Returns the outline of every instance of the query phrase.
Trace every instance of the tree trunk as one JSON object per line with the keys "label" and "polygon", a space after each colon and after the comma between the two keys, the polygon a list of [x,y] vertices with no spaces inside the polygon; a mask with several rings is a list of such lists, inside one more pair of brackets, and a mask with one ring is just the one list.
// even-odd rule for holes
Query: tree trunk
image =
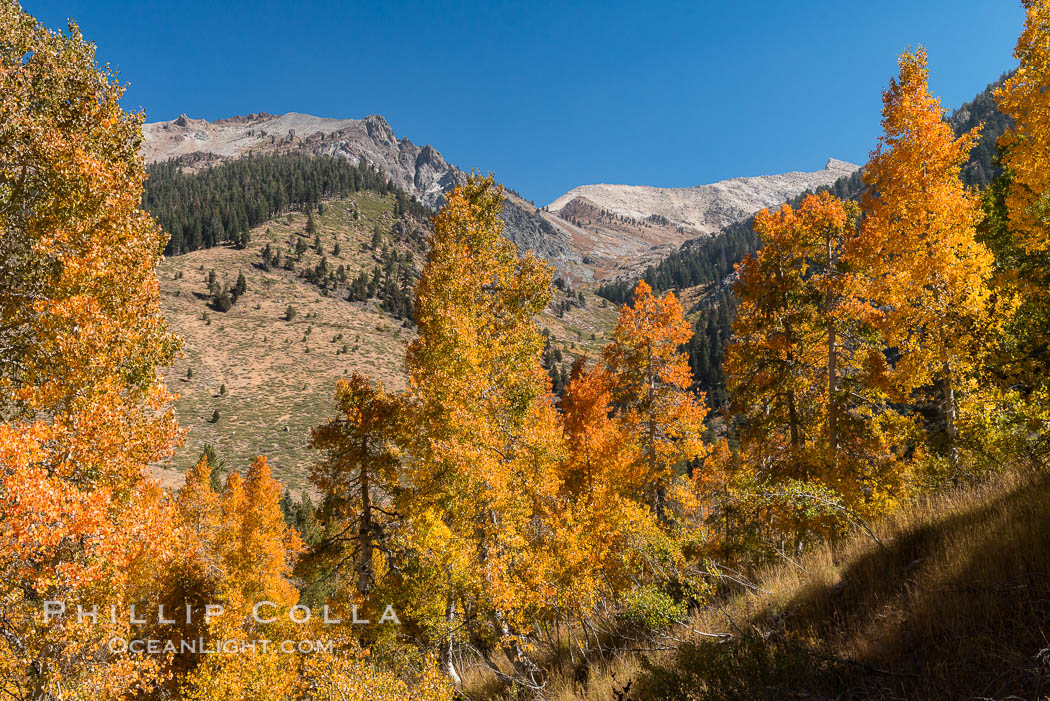
{"label": "tree trunk", "polygon": [[[828,372],[828,448],[833,467],[838,465],[838,407],[836,395],[838,387],[837,368],[837,330],[832,312],[832,289],[829,281],[826,288],[825,305],[825,313],[828,319],[828,356],[827,360]],[[826,239],[827,273],[829,277],[833,266],[833,254],[832,238],[830,234]]]}
{"label": "tree trunk", "polygon": [[[786,395],[788,412],[789,430],[792,449],[792,461],[800,478],[805,480],[808,476],[799,461],[799,455],[801,444],[798,415],[794,390],[787,390]],[[795,345],[793,327],[790,321],[785,320],[784,325],[786,349],[785,361],[788,367],[794,370],[795,360],[793,349]]]}
{"label": "tree trunk", "polygon": [[539,687],[539,681],[542,671],[517,641],[516,631],[512,630],[501,613],[497,610],[494,615],[496,627],[506,642],[501,646],[506,658],[514,668],[517,680],[529,687],[535,689]]}
{"label": "tree trunk", "polygon": [[[357,586],[359,591],[363,596],[367,596],[374,586],[375,581],[373,556],[374,552],[373,532],[374,526],[372,517],[369,472],[364,460],[360,468],[360,499],[361,513],[359,531],[359,539],[360,555],[357,568],[358,580]],[[362,438],[361,455],[367,455],[366,448],[366,439]]]}
{"label": "tree trunk", "polygon": [[654,482],[652,486],[652,508],[659,523],[666,523],[665,503],[666,499],[666,489],[664,485],[664,476],[658,464],[657,448],[656,446],[658,430],[655,402],[657,375],[653,367],[652,350],[651,345],[647,350],[647,373],[648,393],[647,397],[648,419],[648,444],[647,451],[650,475]]}
{"label": "tree trunk", "polygon": [[953,485],[957,485],[960,477],[960,458],[958,440],[957,413],[957,404],[952,380],[951,367],[945,362],[942,383],[943,399],[946,424],[946,430],[948,441],[948,453],[951,470],[951,480]]}
{"label": "tree trunk", "polygon": [[800,446],[799,422],[796,405],[796,401],[794,392],[789,390],[786,394],[788,406],[789,431],[792,448],[797,451]]}
{"label": "tree trunk", "polygon": [[445,635],[445,639],[439,650],[440,665],[449,677],[456,689],[460,689],[462,684],[462,680],[455,667],[453,659],[453,652],[454,642],[453,629],[456,613],[456,607],[454,599],[450,591],[447,600],[446,617],[447,631]]}

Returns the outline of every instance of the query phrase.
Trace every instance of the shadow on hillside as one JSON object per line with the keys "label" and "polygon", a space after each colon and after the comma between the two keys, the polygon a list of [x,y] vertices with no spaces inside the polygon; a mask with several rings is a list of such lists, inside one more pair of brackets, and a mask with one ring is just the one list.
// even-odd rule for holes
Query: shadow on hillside
{"label": "shadow on hillside", "polygon": [[804,585],[786,605],[766,608],[750,620],[750,628],[727,644],[705,641],[683,645],[669,663],[648,667],[639,681],[639,698],[742,699],[816,698],[861,699],[1037,698],[1050,692],[1050,670],[1044,664],[1050,629],[1050,476],[1041,473],[1023,477],[993,496],[959,500],[946,516],[916,517],[893,538],[848,557],[837,583]]}

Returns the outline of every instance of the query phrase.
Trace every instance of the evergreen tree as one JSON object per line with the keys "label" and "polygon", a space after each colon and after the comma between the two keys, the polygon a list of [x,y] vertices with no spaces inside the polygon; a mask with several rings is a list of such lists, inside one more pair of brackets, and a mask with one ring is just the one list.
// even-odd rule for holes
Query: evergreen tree
{"label": "evergreen tree", "polygon": [[243,273],[239,273],[237,280],[231,292],[233,304],[247,291],[247,284],[246,279]]}
{"label": "evergreen tree", "polygon": [[204,461],[207,472],[207,480],[212,490],[216,493],[221,493],[223,482],[223,475],[226,470],[225,461],[218,458],[217,452],[211,444],[205,444],[199,459]]}

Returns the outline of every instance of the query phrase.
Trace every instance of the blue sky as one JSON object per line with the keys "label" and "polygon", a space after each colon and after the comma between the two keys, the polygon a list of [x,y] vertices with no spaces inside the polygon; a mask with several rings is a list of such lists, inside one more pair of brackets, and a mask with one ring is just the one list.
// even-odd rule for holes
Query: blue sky
{"label": "blue sky", "polygon": [[1018,0],[810,0],[804,3],[758,0],[671,2],[352,2],[248,0],[131,1],[127,0],[23,0],[23,7],[50,27],[64,27],[66,18],[75,17],[87,37],[97,43],[100,62],[110,62],[130,85],[125,106],[145,109],[149,121],[171,119],[181,113],[211,119],[259,111],[278,113],[295,111],[339,118],[384,114],[398,135],[433,145],[457,166],[494,171],[499,179],[541,205],[576,185],[596,182],[688,186],[736,176],[821,168],[829,155],[862,164],[879,133],[880,92],[894,72],[897,53],[921,42],[930,52],[932,89],[953,109],[1013,65],[1012,50],[1024,16]]}

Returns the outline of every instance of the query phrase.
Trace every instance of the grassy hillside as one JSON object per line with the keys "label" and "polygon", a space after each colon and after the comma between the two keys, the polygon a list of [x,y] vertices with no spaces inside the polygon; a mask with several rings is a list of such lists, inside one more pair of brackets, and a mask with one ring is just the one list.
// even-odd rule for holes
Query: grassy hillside
{"label": "grassy hillside", "polygon": [[[286,252],[294,249],[296,238],[305,239],[306,215],[294,212],[251,230],[251,243],[243,250],[224,245],[162,260],[158,270],[166,319],[184,342],[183,356],[167,373],[168,383],[180,396],[176,408],[181,425],[188,430],[186,442],[172,464],[180,473],[194,460],[205,443],[212,443],[231,466],[244,467],[254,454],[267,454],[277,476],[294,488],[303,486],[303,473],[311,458],[305,444],[310,430],[332,412],[331,396],[336,379],[356,370],[398,389],[405,383],[400,359],[413,332],[380,310],[374,301],[352,303],[341,297],[323,295],[321,289],[288,270],[263,268],[261,252],[267,243]],[[353,275],[371,265],[373,255],[363,249],[370,241],[375,223],[392,224],[392,198],[362,192],[353,199],[362,214],[356,221],[350,216],[351,200],[332,201],[316,219],[325,254],[333,265],[345,265]],[[248,291],[225,314],[210,307],[207,278],[213,270],[220,285],[234,285],[239,273],[245,276]],[[321,256],[311,248],[302,257],[301,267],[314,265]],[[292,320],[285,319],[289,305],[297,312]],[[336,242],[341,246],[341,256],[332,255]],[[211,423],[215,410],[220,412],[219,422]]]}
{"label": "grassy hillside", "polygon": [[[591,649],[592,667],[566,656],[550,664],[549,699],[964,699],[1045,698],[1050,691],[1050,505],[1050,477],[1043,468],[1011,472],[982,487],[963,489],[911,506],[838,547],[822,546],[760,574],[745,586],[725,578],[720,598],[685,623],[651,638],[609,643],[600,655]],[[500,695],[496,686],[481,674],[474,681],[474,698]]]}
{"label": "grassy hillside", "polygon": [[[209,442],[229,466],[243,469],[257,453],[267,455],[276,476],[292,489],[301,489],[314,452],[306,446],[310,431],[334,412],[332,397],[336,381],[356,370],[396,390],[405,388],[404,349],[415,334],[411,324],[383,310],[379,299],[350,302],[345,285],[325,291],[303,275],[325,258],[332,271],[342,265],[348,281],[381,265],[383,248],[412,255],[416,274],[426,253],[411,236],[393,236],[395,196],[362,191],[351,197],[325,202],[322,213],[313,212],[322,251],[315,250],[315,237],[306,234],[307,215],[301,212],[282,215],[251,230],[247,247],[219,246],[163,259],[158,269],[165,315],[175,332],[184,340],[183,357],[167,371],[166,381],[180,396],[175,405],[180,423],[187,431],[185,443],[167,468],[157,471],[162,481],[173,485]],[[555,301],[540,321],[551,333],[553,347],[562,350],[562,367],[571,365],[573,355],[596,355],[616,320],[617,307],[585,290],[556,288]],[[248,290],[227,313],[213,309],[208,278],[213,270],[217,285],[233,287],[242,273]],[[267,244],[294,267],[264,266],[262,253]],[[425,230],[426,220],[402,219]],[[305,247],[300,260],[294,260],[298,241]],[[293,320],[285,319],[289,305],[296,311]],[[382,233],[374,247],[377,228]]]}

